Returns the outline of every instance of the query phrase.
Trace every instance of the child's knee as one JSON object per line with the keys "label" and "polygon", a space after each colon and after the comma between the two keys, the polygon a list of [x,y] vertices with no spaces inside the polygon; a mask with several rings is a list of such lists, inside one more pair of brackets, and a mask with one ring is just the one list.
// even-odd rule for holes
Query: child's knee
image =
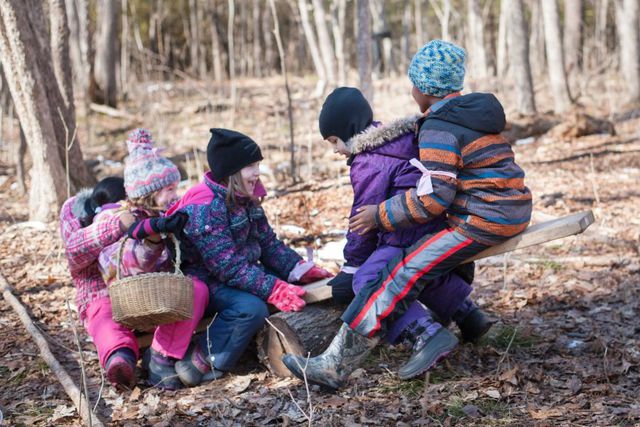
{"label": "child's knee", "polygon": [[264,301],[257,297],[249,299],[248,298],[242,309],[238,316],[250,326],[257,328],[261,327],[265,323],[265,319],[269,316],[269,311],[267,305]]}

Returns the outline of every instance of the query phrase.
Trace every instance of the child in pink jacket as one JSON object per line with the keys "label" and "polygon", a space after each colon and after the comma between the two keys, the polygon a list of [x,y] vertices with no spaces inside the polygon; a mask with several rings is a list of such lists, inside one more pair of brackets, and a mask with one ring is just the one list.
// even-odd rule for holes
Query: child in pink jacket
{"label": "child in pink jacket", "polygon": [[[110,304],[106,285],[101,276],[98,266],[98,256],[102,248],[119,240],[136,218],[129,214],[109,217],[106,221],[93,222],[97,211],[119,207],[115,202],[125,199],[124,182],[122,178],[108,177],[99,182],[93,190],[83,190],[65,202],[61,210],[60,219],[61,234],[72,279],[76,289],[76,303],[80,319],[89,333],[93,338],[99,353],[101,366],[105,369],[107,379],[116,386],[129,386],[134,378],[134,370],[138,352],[136,340],[132,332],[111,320]],[[108,342],[102,339],[106,334],[110,337]]]}
{"label": "child in pink jacket", "polygon": [[[169,251],[162,239],[161,233],[172,233],[178,236],[188,218],[187,214],[181,213],[167,217],[163,215],[169,207],[177,201],[176,189],[180,178],[178,170],[174,164],[157,153],[150,134],[145,129],[137,129],[130,134],[127,143],[130,154],[125,164],[125,187],[128,199],[123,208],[104,212],[99,215],[95,222],[109,221],[115,216],[133,214],[137,221],[130,227],[129,234],[136,236],[139,240],[133,239],[121,240],[105,248],[99,256],[99,264],[104,280],[108,284],[116,279],[117,254],[124,243],[123,255],[120,264],[121,277],[159,271],[168,271],[172,269]],[[175,362],[185,356],[191,337],[207,306],[209,297],[207,285],[198,280],[194,280],[194,306],[192,318],[183,321],[162,325],[156,328],[150,350],[149,377],[150,384],[166,389],[181,389],[182,384],[175,372]]]}

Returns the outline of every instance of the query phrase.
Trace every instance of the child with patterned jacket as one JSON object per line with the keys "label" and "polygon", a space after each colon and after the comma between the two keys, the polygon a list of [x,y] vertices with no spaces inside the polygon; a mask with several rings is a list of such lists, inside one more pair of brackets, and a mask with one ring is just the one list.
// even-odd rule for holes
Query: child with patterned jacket
{"label": "child with patterned jacket", "polygon": [[98,256],[103,248],[119,240],[136,219],[130,214],[110,217],[107,221],[94,222],[96,211],[119,208],[118,202],[126,197],[123,178],[109,177],[100,181],[92,190],[83,190],[65,202],[61,210],[60,219],[61,234],[72,279],[77,291],[76,301],[79,317],[97,348],[101,366],[105,369],[107,380],[118,387],[129,387],[133,381],[138,351],[137,343],[133,332],[111,320],[111,306],[106,285],[100,274],[98,263]]}
{"label": "child with patterned jacket", "polygon": [[[410,162],[419,156],[418,147],[414,142],[415,123],[419,116],[412,116],[384,125],[373,121],[373,113],[369,104],[357,88],[340,87],[333,91],[324,102],[319,119],[319,126],[322,136],[333,148],[335,152],[347,157],[354,196],[351,216],[355,216],[361,206],[383,203],[388,198],[404,193],[415,185],[422,173]],[[401,333],[418,347],[431,346],[430,366],[443,357],[457,345],[458,339],[439,323],[433,319],[430,312],[422,304],[426,305],[442,321],[454,320],[458,325],[465,341],[477,341],[491,327],[491,323],[482,312],[468,297],[472,287],[457,273],[463,274],[468,282],[472,281],[473,265],[469,265],[466,271],[457,270],[434,279],[423,291],[417,301],[411,304],[406,313],[390,326],[385,338],[390,343],[396,342]],[[351,231],[347,234],[347,242],[344,250],[345,264],[338,276],[330,282],[334,299],[348,303],[369,281],[374,280],[387,262],[425,235],[446,228],[445,217],[441,215],[430,222],[392,231],[372,230],[361,234]],[[404,369],[400,368],[399,377],[404,378]]]}
{"label": "child with patterned jacket", "polygon": [[[128,137],[127,144],[129,155],[125,162],[125,185],[127,200],[120,209],[108,210],[100,213],[95,221],[99,223],[124,214],[132,214],[137,220],[129,227],[128,234],[130,238],[121,240],[103,249],[99,257],[99,264],[104,280],[108,284],[116,279],[116,272],[119,268],[122,277],[156,271],[168,271],[172,269],[169,251],[162,239],[161,233],[172,233],[179,236],[187,217],[182,213],[165,217],[164,212],[178,200],[176,191],[180,176],[178,169],[171,161],[159,154],[153,143],[150,133],[144,129],[135,129]],[[208,303],[208,293],[206,284],[194,279],[194,301],[192,318],[170,324],[165,324],[156,328],[151,346],[148,367],[149,383],[164,389],[177,389],[183,386],[175,371],[175,362],[183,358],[188,348],[192,334],[201,318]],[[120,265],[118,265],[118,253],[123,245]]]}
{"label": "child with patterned jacket", "polygon": [[283,311],[298,311],[304,308],[304,289],[291,283],[305,284],[332,275],[311,262],[306,262],[295,252],[278,239],[269,224],[259,200],[266,194],[260,181],[259,162],[263,159],[260,148],[251,138],[238,132],[224,129],[211,129],[212,135],[207,148],[208,163],[211,171],[205,174],[203,182],[191,188],[168,213],[185,212],[189,219],[185,226],[181,248],[183,256],[183,271],[208,284],[210,293],[210,302],[207,313],[218,313],[206,332],[191,346],[185,359],[176,364],[176,370],[183,381],[193,385],[201,382],[204,378],[219,377],[234,366],[255,334],[263,325],[268,314],[267,303]]}
{"label": "child with patterned jacket", "polygon": [[[389,231],[427,223],[446,213],[448,227],[442,231],[427,234],[388,263],[379,276],[361,290],[342,316],[343,325],[326,352],[308,360],[305,371],[307,381],[338,389],[375,346],[392,322],[402,315],[432,279],[450,271],[467,259],[524,231],[530,220],[532,205],[530,190],[524,185],[524,171],[516,164],[511,146],[500,133],[504,130],[505,120],[503,107],[492,94],[476,93],[460,95],[464,80],[466,52],[460,46],[435,39],[421,48],[412,59],[408,72],[413,88],[412,95],[424,115],[418,122],[417,137],[420,159],[416,164],[423,174],[416,186],[377,205],[364,206],[350,221],[350,229],[363,232],[376,228]],[[405,366],[408,377],[418,375],[428,369],[428,359],[422,349],[416,349]],[[288,368],[301,379],[304,375],[297,366],[301,358],[286,354],[284,361]]]}

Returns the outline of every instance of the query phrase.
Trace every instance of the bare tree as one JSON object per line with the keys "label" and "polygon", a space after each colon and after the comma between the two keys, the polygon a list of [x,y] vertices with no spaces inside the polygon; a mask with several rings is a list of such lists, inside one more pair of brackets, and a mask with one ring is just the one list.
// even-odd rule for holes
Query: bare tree
{"label": "bare tree", "polygon": [[252,17],[253,32],[252,37],[253,55],[253,59],[254,77],[262,77],[262,67],[261,54],[262,50],[261,45],[260,17],[260,0],[253,0]]}
{"label": "bare tree", "polygon": [[319,79],[318,83],[316,87],[315,96],[320,96],[323,94],[327,84],[327,74],[322,60],[317,42],[315,33],[309,19],[308,5],[307,0],[298,0],[298,7],[301,19],[301,23],[309,49],[309,50],[316,73]]}
{"label": "bare tree", "polygon": [[[497,75],[500,79],[505,76],[508,68],[507,43],[508,44],[507,38],[509,23],[509,8],[512,2],[508,1],[500,1],[500,9],[498,29],[497,52],[496,51],[497,61]],[[527,51],[528,53],[528,46]]]}
{"label": "bare tree", "polygon": [[546,64],[545,45],[545,38],[544,23],[541,9],[540,0],[534,0],[530,2],[531,8],[531,21],[530,44],[529,48],[530,56],[530,63],[533,75],[537,77],[540,76],[544,73]]}
{"label": "bare tree", "polygon": [[200,35],[200,22],[198,18],[198,4],[197,0],[189,0],[189,32],[190,38],[189,42],[190,62],[192,73],[198,76],[203,77],[200,73],[201,69],[200,64],[200,48],[201,44]]}
{"label": "bare tree", "polygon": [[214,80],[220,83],[223,79],[223,72],[221,48],[221,44],[218,32],[219,24],[214,1],[216,0],[208,0],[209,16],[211,35],[212,57],[212,64]]}
{"label": "bare tree", "polygon": [[545,42],[547,54],[549,75],[554,102],[554,112],[561,113],[569,109],[572,103],[571,97],[569,92],[566,71],[564,65],[564,58],[563,54],[558,11],[556,0],[541,0],[542,10],[544,20]]}
{"label": "bare tree", "polygon": [[566,60],[565,64],[568,73],[571,74],[578,72],[581,65],[581,58],[583,35],[583,27],[584,5],[583,0],[565,0],[564,5],[564,32],[563,36],[564,46],[564,53]]}
{"label": "bare tree", "polygon": [[640,6],[637,0],[616,0],[616,18],[618,31],[620,42],[620,66],[627,88],[627,100],[632,103],[640,102],[640,48],[639,43]]}
{"label": "bare tree", "polygon": [[594,7],[595,7],[595,26],[594,41],[596,53],[596,62],[599,63],[605,61],[608,53],[607,44],[608,13],[610,4],[609,0],[596,0]]}
{"label": "bare tree", "polygon": [[403,70],[407,69],[408,64],[410,57],[410,35],[411,13],[411,9],[409,4],[409,0],[404,0],[403,5],[402,30],[401,49],[401,56],[400,63]]}
{"label": "bare tree", "polygon": [[357,0],[357,59],[360,85],[360,89],[369,102],[373,103],[372,67],[371,48],[371,20],[368,0]]}
{"label": "bare tree", "polygon": [[99,103],[103,103],[112,107],[116,107],[117,103],[116,72],[116,58],[117,40],[118,14],[120,1],[116,0],[103,0],[98,3],[97,38],[94,71],[94,78],[96,85],[96,90],[94,94],[93,100]]}
{"label": "bare tree", "polygon": [[510,67],[509,68],[514,81],[517,101],[517,110],[520,114],[527,115],[531,115],[536,113],[536,109],[531,71],[529,61],[527,24],[524,13],[524,8],[522,0],[510,0],[507,10],[508,14],[507,17],[509,22],[507,39],[508,43],[507,51],[508,51]]}
{"label": "bare tree", "polygon": [[385,0],[372,0],[370,1],[373,30],[374,47],[372,60],[374,72],[387,76],[393,71],[394,65],[392,61],[392,51],[391,32],[389,28],[387,16],[385,8]]}
{"label": "bare tree", "polygon": [[430,0],[430,4],[431,4],[437,17],[438,17],[441,27],[441,39],[448,41],[450,40],[449,26],[451,15],[451,4],[450,0]]}
{"label": "bare tree", "polygon": [[338,84],[343,87],[346,83],[346,71],[345,54],[344,39],[346,19],[346,0],[333,0],[331,10],[333,35],[335,46],[335,51],[338,68]]}
{"label": "bare tree", "polygon": [[423,46],[426,42],[425,32],[423,30],[423,17],[422,12],[423,4],[426,9],[426,3],[420,0],[414,0],[414,5],[415,27],[415,44],[417,49]]}
{"label": "bare tree", "polygon": [[71,60],[74,83],[74,87],[81,93],[84,98],[88,97],[89,82],[92,74],[92,67],[89,56],[90,38],[89,27],[88,0],[68,0],[65,2],[68,25],[70,32],[69,40],[70,48],[69,56]]}
{"label": "bare tree", "polygon": [[473,77],[477,79],[483,79],[488,75],[487,58],[485,49],[483,36],[484,30],[479,0],[467,0],[468,12],[468,40],[470,63]]}
{"label": "bare tree", "polygon": [[320,51],[322,57],[327,78],[330,85],[334,85],[336,81],[335,76],[335,56],[328,30],[326,21],[325,12],[322,0],[312,0],[313,8],[313,13],[317,31]]}
{"label": "bare tree", "polygon": [[[54,218],[67,195],[67,188],[62,153],[68,151],[69,139],[60,138],[64,116],[70,111],[63,98],[69,94],[63,83],[59,87],[53,67],[52,51],[47,42],[47,30],[41,2],[36,0],[2,0],[0,4],[0,56],[15,108],[25,135],[33,164],[29,200],[30,219],[46,221]],[[66,15],[64,2],[50,2],[50,13],[63,16],[56,16],[51,29],[57,33],[53,42],[55,48],[66,45],[68,50],[68,29],[61,29],[62,21],[66,27]],[[71,168],[74,176],[87,175],[78,146],[80,161]],[[69,65],[67,60],[68,77],[62,77],[66,82],[71,80]],[[73,98],[67,98],[69,102],[73,104]],[[58,70],[63,70],[59,61]]]}

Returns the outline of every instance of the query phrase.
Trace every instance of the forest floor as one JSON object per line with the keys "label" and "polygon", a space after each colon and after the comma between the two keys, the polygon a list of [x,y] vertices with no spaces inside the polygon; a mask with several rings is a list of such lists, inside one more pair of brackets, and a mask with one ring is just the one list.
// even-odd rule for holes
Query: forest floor
{"label": "forest floor", "polygon": [[[236,374],[190,389],[167,393],[141,384],[131,392],[119,393],[107,384],[101,391],[101,375],[95,351],[80,328],[92,403],[100,396],[97,411],[109,425],[133,426],[152,425],[177,426],[296,425],[307,421],[296,405],[308,412],[311,404],[313,425],[343,425],[640,425],[640,186],[640,113],[606,110],[618,133],[573,137],[557,130],[514,145],[517,160],[527,173],[527,183],[534,196],[534,222],[593,208],[597,221],[584,234],[478,262],[473,298],[499,322],[478,345],[463,344],[426,377],[401,382],[395,373],[410,352],[405,346],[379,347],[343,390],[329,395],[312,386],[310,397],[299,380],[274,378],[249,355]],[[194,180],[203,162],[209,127],[232,126],[249,134],[261,144],[266,160],[265,180],[270,194],[264,205],[277,234],[304,252],[304,241],[310,242],[323,266],[338,271],[339,230],[345,229],[352,196],[345,163],[327,150],[314,130],[321,101],[309,98],[313,82],[294,80],[297,152],[302,183],[287,186],[289,146],[283,91],[278,78],[242,82],[234,119],[225,90],[201,83],[141,85],[121,109],[136,113],[122,119],[94,114],[90,122],[81,117],[79,136],[86,158],[100,175],[120,172],[126,132],[134,126],[148,126],[169,155],[173,155]],[[17,192],[13,167],[0,165],[0,269],[47,339],[56,356],[80,385],[79,359],[65,300],[73,304],[74,295],[56,223],[27,223],[27,197]],[[38,354],[37,347],[9,305],[0,300],[0,408],[6,425],[81,425],[80,419],[59,383]],[[377,83],[375,109],[384,121],[414,111],[405,80]]]}

